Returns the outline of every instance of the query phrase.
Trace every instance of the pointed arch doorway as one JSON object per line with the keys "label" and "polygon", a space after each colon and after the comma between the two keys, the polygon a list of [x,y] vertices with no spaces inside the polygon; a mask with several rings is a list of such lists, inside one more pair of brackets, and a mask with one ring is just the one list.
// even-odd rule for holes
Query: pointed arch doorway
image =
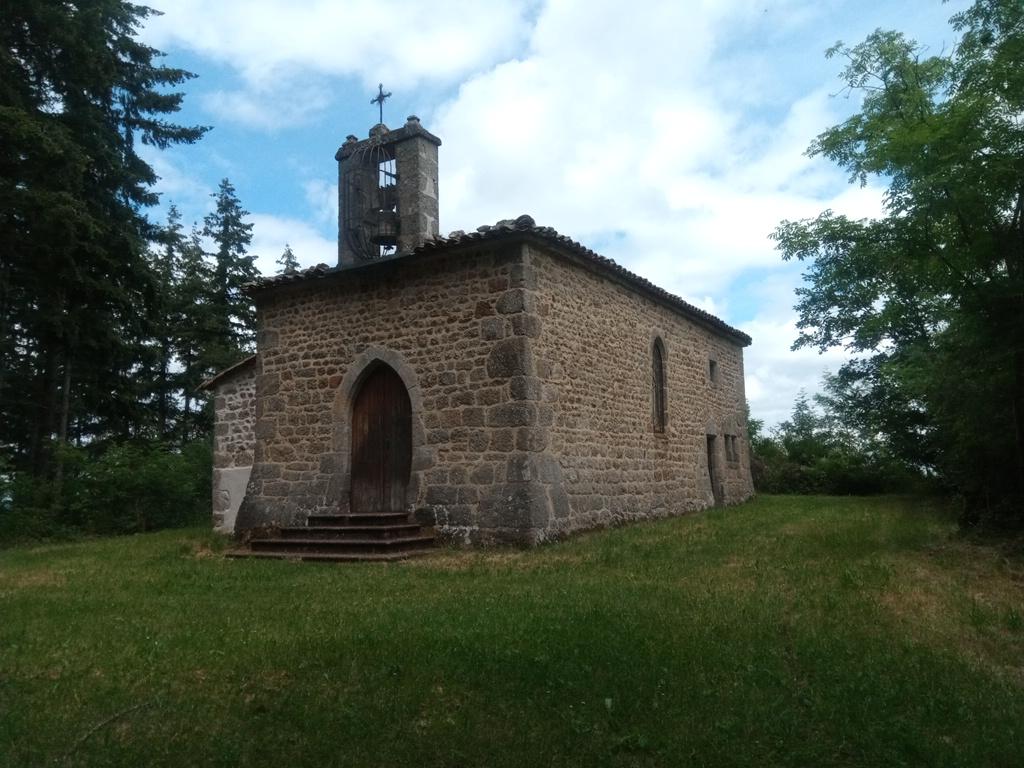
{"label": "pointed arch doorway", "polygon": [[410,478],[412,450],[412,419],[409,393],[399,375],[388,364],[380,363],[369,372],[359,388],[353,403],[351,427],[351,463],[350,508],[353,513],[405,512],[405,501]]}

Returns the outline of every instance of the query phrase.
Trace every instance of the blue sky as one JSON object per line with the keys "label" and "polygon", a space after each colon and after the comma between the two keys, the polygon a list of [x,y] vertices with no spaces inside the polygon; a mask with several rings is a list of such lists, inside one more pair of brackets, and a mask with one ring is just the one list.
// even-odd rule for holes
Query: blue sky
{"label": "blue sky", "polygon": [[160,176],[162,200],[177,203],[187,222],[202,220],[220,178],[230,178],[255,225],[253,248],[262,271],[271,272],[287,241],[302,264],[336,263],[336,149],[350,132],[362,138],[378,117],[371,100],[379,81],[394,95],[385,105],[385,123],[395,127],[413,113],[442,140],[439,183],[442,233],[527,213],[752,334],[755,344],[745,352],[747,394],[754,415],[773,423],[787,417],[798,390],[817,391],[823,371],[842,364],[843,352],[789,351],[796,334],[793,289],[799,284],[800,266],[782,263],[768,236],[780,219],[812,216],[827,207],[859,218],[880,213],[881,186],[853,187],[839,170],[802,154],[814,136],[857,109],[857,100],[840,93],[841,60],[826,60],[824,50],[839,40],[856,44],[877,27],[899,29],[937,53],[956,43],[947,18],[968,3],[931,0],[645,0],[629,5],[610,0],[437,0],[416,2],[395,0],[153,0],[163,16],[149,21],[142,38],[167,54],[166,63],[193,71],[181,120],[214,127],[198,145],[146,154]]}

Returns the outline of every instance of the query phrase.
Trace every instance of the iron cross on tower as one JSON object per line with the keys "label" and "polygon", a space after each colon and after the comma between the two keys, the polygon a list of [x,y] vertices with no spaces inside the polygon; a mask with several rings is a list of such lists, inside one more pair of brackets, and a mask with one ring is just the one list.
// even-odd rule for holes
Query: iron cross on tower
{"label": "iron cross on tower", "polygon": [[379,92],[377,96],[371,100],[371,104],[375,103],[379,105],[380,116],[379,123],[383,125],[383,102],[393,94],[390,92],[384,92],[382,84],[378,84]]}

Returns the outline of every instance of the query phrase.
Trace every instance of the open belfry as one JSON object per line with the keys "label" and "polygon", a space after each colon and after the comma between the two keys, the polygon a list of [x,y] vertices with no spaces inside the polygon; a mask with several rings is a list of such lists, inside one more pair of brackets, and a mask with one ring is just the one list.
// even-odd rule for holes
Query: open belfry
{"label": "open belfry", "polygon": [[339,167],[339,266],[350,266],[397,253],[409,254],[419,245],[438,236],[438,149],[440,140],[421,127],[419,120],[412,115],[401,129],[390,131],[381,123],[371,130],[370,137],[361,141],[350,135],[336,154]]}
{"label": "open belfry", "polygon": [[338,263],[260,279],[249,288],[258,316],[257,353],[204,384],[215,396],[213,521],[217,530],[237,535],[250,555],[328,559],[396,559],[428,551],[436,540],[469,545],[500,543],[531,545],[593,528],[679,514],[746,500],[752,493],[745,413],[743,350],[752,340],[745,334],[525,215],[466,232],[438,235],[438,150],[442,142],[411,116],[400,129],[376,124],[364,140],[349,135],[336,154],[339,170]]}

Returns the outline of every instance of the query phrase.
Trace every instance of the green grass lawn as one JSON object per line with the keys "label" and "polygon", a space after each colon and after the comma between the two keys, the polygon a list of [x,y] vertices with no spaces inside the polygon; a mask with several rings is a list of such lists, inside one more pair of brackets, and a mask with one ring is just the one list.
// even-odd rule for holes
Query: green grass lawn
{"label": "green grass lawn", "polygon": [[193,530],[0,551],[0,764],[7,766],[362,765],[371,766],[658,766],[703,765],[1024,766],[1024,562],[993,547],[959,539],[952,518],[931,502],[915,500],[764,497],[741,507],[596,533],[532,551],[445,552],[410,563],[341,565],[224,559],[212,534]]}

